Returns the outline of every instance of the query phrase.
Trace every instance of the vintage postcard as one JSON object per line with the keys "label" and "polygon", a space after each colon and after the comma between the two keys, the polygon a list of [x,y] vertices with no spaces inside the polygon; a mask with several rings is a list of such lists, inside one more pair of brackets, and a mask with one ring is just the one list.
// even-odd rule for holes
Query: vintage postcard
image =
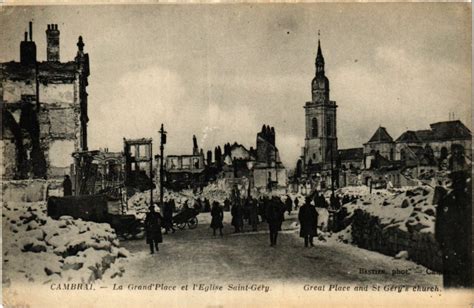
{"label": "vintage postcard", "polygon": [[1,100],[2,282],[3,307],[394,307],[415,306],[472,307],[474,300],[472,289],[472,77],[471,3],[107,3],[83,5],[62,2],[30,5],[8,4],[0,5],[0,96]]}

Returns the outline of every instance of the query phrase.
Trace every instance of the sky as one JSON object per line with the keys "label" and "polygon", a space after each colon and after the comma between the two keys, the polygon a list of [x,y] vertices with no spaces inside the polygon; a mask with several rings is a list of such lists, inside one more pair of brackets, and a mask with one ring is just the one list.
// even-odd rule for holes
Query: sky
{"label": "sky", "polygon": [[197,136],[198,144],[206,151],[224,143],[237,141],[248,148],[255,147],[256,135],[264,124],[275,126],[277,146],[283,161],[289,168],[294,168],[304,142],[304,104],[311,99],[311,81],[315,73],[314,63],[319,29],[327,76],[330,81],[330,98],[337,102],[337,131],[339,148],[361,147],[372,135],[379,126],[384,126],[395,140],[405,130],[428,129],[430,123],[449,120],[450,111],[471,129],[471,11],[468,3],[370,4],[320,4],[159,5],[134,5],[7,7],[0,10],[1,45],[0,62],[19,60],[19,45],[31,19],[34,23],[33,38],[37,43],[39,61],[46,59],[46,24],[55,23],[60,28],[60,61],[72,61],[77,51],[77,37],[82,34],[90,60],[89,95],[89,149],[107,148],[111,151],[122,151],[124,138],[151,137],[157,145],[159,125],[163,122],[169,138],[164,154],[192,154],[192,134]]}

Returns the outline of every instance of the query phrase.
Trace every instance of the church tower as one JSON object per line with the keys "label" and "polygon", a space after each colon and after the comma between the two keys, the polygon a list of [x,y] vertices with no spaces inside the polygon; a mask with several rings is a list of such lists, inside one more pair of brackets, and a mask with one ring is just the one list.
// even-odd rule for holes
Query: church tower
{"label": "church tower", "polygon": [[329,81],[325,74],[325,63],[321,48],[321,44],[318,37],[318,46],[317,55],[315,61],[316,72],[311,84],[312,94],[312,100],[305,103],[305,125],[306,129],[305,144],[303,151],[303,161],[305,169],[311,172],[318,172],[331,169],[331,163],[336,167],[337,155],[337,141],[336,118],[336,102],[330,100],[330,95]]}

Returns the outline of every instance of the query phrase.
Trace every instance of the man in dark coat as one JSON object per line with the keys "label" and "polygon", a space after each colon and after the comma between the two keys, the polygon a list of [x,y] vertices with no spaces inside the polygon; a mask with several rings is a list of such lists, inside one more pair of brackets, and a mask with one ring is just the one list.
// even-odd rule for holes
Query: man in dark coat
{"label": "man in dark coat", "polygon": [[155,212],[155,206],[153,205],[149,207],[149,211],[146,216],[145,221],[146,242],[149,244],[150,248],[151,254],[154,254],[154,247],[159,252],[158,243],[162,243],[162,238],[161,227],[163,218],[160,213]]}
{"label": "man in dark coat", "polygon": [[171,201],[167,202],[164,202],[163,215],[163,226],[165,229],[165,234],[168,234],[169,229],[170,230],[174,233],[175,233],[175,229],[173,227],[172,217],[173,215],[173,206],[171,202]]}
{"label": "man in dark coat", "polygon": [[230,211],[230,202],[228,198],[227,197],[224,201],[224,211]]}
{"label": "man in dark coat", "polygon": [[299,212],[298,217],[300,224],[300,237],[304,238],[305,247],[308,247],[308,243],[312,247],[314,247],[313,241],[313,237],[317,235],[317,224],[318,214],[315,208],[311,203],[311,198],[307,197],[304,205],[300,208]]}
{"label": "man in dark coat", "polygon": [[232,219],[231,223],[234,227],[235,230],[234,233],[238,233],[242,231],[243,227],[243,211],[242,206],[239,199],[236,199],[233,204],[231,210]]}
{"label": "man in dark coat", "polygon": [[294,209],[297,210],[298,210],[299,205],[299,201],[298,197],[296,197],[294,202],[295,206]]}
{"label": "man in dark coat", "polygon": [[326,208],[328,208],[328,204],[323,194],[322,193],[319,197],[319,205],[320,203],[319,207]]}
{"label": "man in dark coat", "polygon": [[210,212],[211,210],[211,206],[210,202],[206,197],[204,200],[204,212]]}
{"label": "man in dark coat", "polygon": [[471,270],[472,260],[470,245],[471,232],[472,190],[471,176],[470,171],[456,171],[451,173],[452,189],[449,193],[442,187],[437,187],[435,191],[435,198],[439,200],[436,212],[435,229],[435,236],[441,248],[443,261],[443,284],[445,288],[455,288],[472,287],[472,274]]}
{"label": "man in dark coat", "polygon": [[72,194],[72,183],[70,179],[69,175],[65,175],[64,178],[64,180],[62,184],[63,188],[64,196],[71,196]]}
{"label": "man in dark coat", "polygon": [[289,215],[291,215],[292,207],[293,207],[293,203],[290,197],[290,196],[287,195],[286,198],[285,203],[286,207],[286,211],[287,211]]}
{"label": "man in dark coat", "polygon": [[223,222],[224,214],[222,209],[217,201],[214,201],[210,212],[212,217],[210,226],[213,230],[213,236],[216,236],[216,230],[219,229],[220,235],[222,238],[223,234],[222,230],[223,228]]}
{"label": "man in dark coat", "polygon": [[280,203],[281,202],[278,197],[274,197],[268,201],[265,214],[267,222],[269,226],[270,236],[270,246],[272,247],[276,246],[277,242],[278,232],[281,231],[281,226],[283,221],[284,209],[281,208]]}
{"label": "man in dark coat", "polygon": [[257,231],[258,219],[258,213],[257,200],[250,198],[249,201],[249,222],[252,227],[252,231]]}
{"label": "man in dark coat", "polygon": [[335,211],[339,210],[341,206],[341,204],[338,196],[331,194],[330,201],[330,208]]}

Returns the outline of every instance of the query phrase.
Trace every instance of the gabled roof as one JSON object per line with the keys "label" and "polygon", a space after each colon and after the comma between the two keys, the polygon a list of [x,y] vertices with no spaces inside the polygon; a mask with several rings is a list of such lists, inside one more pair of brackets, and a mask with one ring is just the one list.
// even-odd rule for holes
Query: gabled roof
{"label": "gabled roof", "polygon": [[368,142],[369,143],[380,143],[393,142],[393,138],[389,135],[385,127],[382,127],[380,126],[373,135]]}
{"label": "gabled roof", "polygon": [[408,130],[400,135],[401,136],[396,139],[396,142],[411,143],[420,143],[422,142],[415,131]]}
{"label": "gabled roof", "polygon": [[363,158],[363,148],[350,148],[348,149],[342,149],[338,150],[338,153],[340,161],[358,160],[362,160]]}
{"label": "gabled roof", "polygon": [[432,130],[416,130],[415,133],[419,140],[423,142],[426,142],[434,140],[435,138],[434,134]]}
{"label": "gabled roof", "polygon": [[471,131],[459,120],[454,120],[456,121],[451,121],[439,122],[431,124],[430,125],[436,139],[441,140],[464,139],[470,139],[472,135]]}
{"label": "gabled roof", "polygon": [[427,130],[407,131],[401,134],[399,138],[395,141],[402,143],[417,143],[448,140],[471,139],[472,134],[470,130],[459,120],[451,121],[439,122],[430,124],[431,129]]}

